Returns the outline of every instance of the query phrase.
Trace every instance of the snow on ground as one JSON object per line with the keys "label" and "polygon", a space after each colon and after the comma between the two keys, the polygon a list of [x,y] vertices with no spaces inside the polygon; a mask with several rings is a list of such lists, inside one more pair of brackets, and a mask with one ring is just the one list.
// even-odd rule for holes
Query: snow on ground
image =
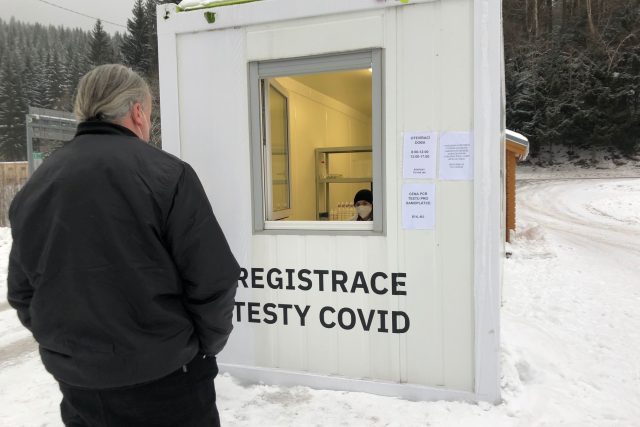
{"label": "snow on ground", "polygon": [[[640,179],[556,179],[519,181],[518,194],[518,228],[515,241],[507,248],[513,255],[505,261],[502,319],[502,405],[449,402],[414,402],[359,393],[314,390],[304,387],[281,387],[242,384],[226,374],[216,380],[219,411],[224,426],[304,426],[308,425],[387,426],[640,426]],[[58,411],[60,395],[55,382],[43,369],[29,334],[20,328],[14,312],[7,305],[3,295],[0,305],[0,426],[60,426]],[[10,236],[6,229],[0,229],[0,274],[5,278]],[[0,279],[0,292],[6,296],[6,284]]]}
{"label": "snow on ground", "polygon": [[512,398],[521,402],[522,411],[519,417],[520,425],[611,425],[640,426],[640,363],[637,358],[640,346],[640,220],[637,215],[640,210],[640,179],[528,181],[520,183],[518,190],[518,210],[519,232],[512,247],[513,255],[506,263],[503,301],[503,353],[517,358],[515,365],[522,383],[520,392]]}
{"label": "snow on ground", "polygon": [[537,165],[527,164],[519,164],[517,168],[518,179],[526,180],[533,179],[556,179],[563,177],[572,179],[617,178],[625,177],[634,178],[640,177],[640,162],[629,161],[629,163],[620,166],[602,165],[598,167],[588,167],[584,168],[575,166],[570,164],[558,164],[551,166],[541,167]]}

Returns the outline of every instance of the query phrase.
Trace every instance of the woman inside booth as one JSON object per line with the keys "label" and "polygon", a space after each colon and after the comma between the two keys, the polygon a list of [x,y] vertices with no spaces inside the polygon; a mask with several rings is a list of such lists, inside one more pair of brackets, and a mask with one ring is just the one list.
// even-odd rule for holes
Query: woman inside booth
{"label": "woman inside booth", "polygon": [[372,192],[367,189],[360,189],[356,194],[354,198],[354,206],[357,212],[355,216],[350,221],[372,221],[373,219]]}

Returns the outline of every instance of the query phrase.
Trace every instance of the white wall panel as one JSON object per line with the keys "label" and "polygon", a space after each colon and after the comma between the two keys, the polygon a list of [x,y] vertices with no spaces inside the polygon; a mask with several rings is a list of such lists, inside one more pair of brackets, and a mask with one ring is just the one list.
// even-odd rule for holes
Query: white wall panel
{"label": "white wall panel", "polygon": [[442,117],[442,130],[463,131],[473,131],[474,93],[473,79],[474,73],[473,50],[473,2],[466,0],[448,0],[441,3],[442,13],[441,12],[440,31],[441,44],[439,50],[441,75],[446,77],[440,79],[442,95],[441,105]]}
{"label": "white wall panel", "polygon": [[[436,131],[440,129],[441,76],[439,51],[441,3],[437,2],[418,8],[414,7],[397,11],[398,87],[398,129],[394,147],[397,159],[396,182],[398,194],[398,221],[395,225],[402,240],[402,253],[398,261],[403,269],[411,272],[411,285],[407,290],[411,296],[404,304],[407,310],[412,309],[412,320],[418,327],[409,332],[403,345],[403,378],[407,382],[445,386],[442,369],[443,359],[442,348],[443,340],[441,296],[441,285],[437,279],[436,247],[434,231],[406,231],[402,229],[401,216],[403,132]],[[416,37],[414,33],[417,27],[424,28],[423,37]],[[436,226],[440,225],[436,215]],[[436,206],[440,203],[436,197]]]}
{"label": "white wall panel", "polygon": [[[435,180],[405,180],[405,182],[436,182],[436,231],[416,231],[398,230],[403,236],[405,269],[420,278],[407,301],[416,323],[424,326],[418,331],[412,331],[406,337],[406,366],[407,382],[424,383],[471,391],[473,387],[473,292],[473,182],[452,183]],[[401,74],[399,80],[399,119],[401,132],[435,131],[440,133],[451,130],[472,132],[473,94],[472,27],[463,23],[472,18],[472,4],[465,0],[451,0],[419,5],[398,10],[398,69]],[[398,137],[396,151],[400,158],[402,151],[402,139]],[[403,184],[401,169],[397,175],[399,190]],[[416,37],[416,30],[423,27],[422,37]],[[421,304],[425,309],[420,311],[412,304]]]}
{"label": "white wall panel", "polygon": [[[244,321],[236,323],[236,328],[242,331],[246,330],[255,331],[252,337],[254,364],[258,366],[276,366],[279,358],[277,343],[279,330],[263,323],[251,328],[246,320],[247,312],[245,308],[242,312]],[[254,236],[252,240],[252,256],[244,267],[247,271],[248,278],[252,277],[251,268],[278,267],[277,243],[275,239],[264,236]],[[278,292],[266,287],[262,289],[238,289],[244,291],[237,294],[236,301],[247,302],[268,302],[278,303]],[[235,356],[242,353],[246,344],[232,335],[234,347],[225,352],[223,362],[236,363]]]}
{"label": "white wall panel", "polygon": [[439,273],[438,282],[442,289],[440,303],[442,312],[443,338],[443,364],[444,383],[447,387],[472,391],[473,385],[474,337],[473,312],[473,185],[467,182],[441,182],[438,189],[438,217],[440,221],[437,232]]}
{"label": "white wall panel", "polygon": [[[369,341],[370,367],[369,378],[381,380],[400,381],[400,355],[399,351],[400,345],[400,334],[386,334],[374,333],[368,335]],[[366,266],[365,271],[379,271],[390,272],[398,270],[396,263],[390,264],[388,260],[391,253],[395,258],[395,251],[388,238],[378,237],[362,242],[368,250],[362,252],[362,263]],[[382,297],[371,293],[362,304],[378,310],[394,311],[399,309],[399,297]],[[375,250],[382,247],[387,250]]]}
{"label": "white wall panel", "polygon": [[360,15],[347,15],[333,19],[321,18],[310,18],[277,25],[270,24],[265,26],[251,28],[247,33],[247,58],[251,61],[284,58],[289,58],[363,49],[383,46],[382,16],[381,12],[368,12]]}
{"label": "white wall panel", "polygon": [[230,29],[208,33],[183,34],[177,36],[177,54],[178,58],[181,158],[191,164],[201,179],[218,220],[224,230],[234,253],[241,263],[247,262],[250,252],[251,197],[249,147],[247,143],[249,136],[247,105],[247,79],[237,77],[247,74],[244,56],[244,31]]}
{"label": "white wall panel", "polygon": [[[329,375],[339,375],[339,363],[338,340],[339,334],[337,329],[326,329],[317,321],[318,311],[325,306],[336,306],[339,301],[339,295],[329,292],[321,292],[308,296],[308,301],[314,305],[314,321],[309,324],[308,332],[309,336],[308,345],[307,363],[309,371]],[[318,270],[329,269],[337,263],[337,256],[335,250],[336,236],[308,236],[305,251],[307,261],[306,268],[310,270]]]}
{"label": "white wall panel", "polygon": [[[306,359],[308,334],[306,326],[302,326],[300,317],[294,308],[290,308],[288,315],[289,325],[281,325],[276,328],[276,342],[272,344],[276,345],[276,367],[281,367],[286,369],[303,371],[307,370],[307,363]],[[284,272],[288,269],[299,269],[306,265],[305,237],[293,235],[284,235],[271,238],[276,240],[276,265]],[[274,297],[273,302],[305,308],[307,297],[306,292],[294,290],[273,291]],[[305,323],[310,321],[310,312],[305,319]],[[260,263],[266,267],[270,267],[274,264]]]}
{"label": "white wall panel", "polygon": [[[442,270],[439,280],[442,287],[443,335],[444,384],[450,388],[472,391],[474,386],[474,326],[473,322],[474,302],[473,254],[474,236],[473,222],[474,216],[473,181],[440,182],[437,196],[439,200],[437,215],[440,219],[437,230],[440,255],[439,264]],[[442,78],[442,131],[466,131],[473,133],[474,94],[473,89],[473,3],[466,0],[450,0],[442,3],[441,28],[441,72],[446,73],[446,78]]]}

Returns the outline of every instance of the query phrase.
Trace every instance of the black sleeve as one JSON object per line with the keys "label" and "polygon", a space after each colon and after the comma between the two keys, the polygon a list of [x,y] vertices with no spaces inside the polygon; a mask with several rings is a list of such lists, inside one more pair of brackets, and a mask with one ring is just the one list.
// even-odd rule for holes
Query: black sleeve
{"label": "black sleeve", "polygon": [[8,275],[7,280],[8,290],[7,299],[9,303],[17,312],[20,322],[31,331],[31,325],[30,306],[33,295],[33,289],[17,258],[17,245],[13,242],[9,258]]}
{"label": "black sleeve", "polygon": [[178,182],[166,223],[165,230],[166,243],[182,279],[185,293],[185,305],[192,317],[200,342],[201,350],[207,354],[215,355],[222,350],[232,330],[232,315],[236,290],[240,272],[239,266],[230,249],[223,233],[214,215],[204,190],[196,174],[190,166],[185,164],[185,168]]}

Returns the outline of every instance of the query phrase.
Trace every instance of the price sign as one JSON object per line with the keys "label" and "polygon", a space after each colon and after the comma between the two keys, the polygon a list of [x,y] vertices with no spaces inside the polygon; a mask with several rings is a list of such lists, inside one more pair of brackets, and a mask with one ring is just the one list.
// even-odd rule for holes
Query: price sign
{"label": "price sign", "polygon": [[433,229],[435,225],[435,184],[403,184],[403,228],[408,229],[422,229],[424,230]]}

